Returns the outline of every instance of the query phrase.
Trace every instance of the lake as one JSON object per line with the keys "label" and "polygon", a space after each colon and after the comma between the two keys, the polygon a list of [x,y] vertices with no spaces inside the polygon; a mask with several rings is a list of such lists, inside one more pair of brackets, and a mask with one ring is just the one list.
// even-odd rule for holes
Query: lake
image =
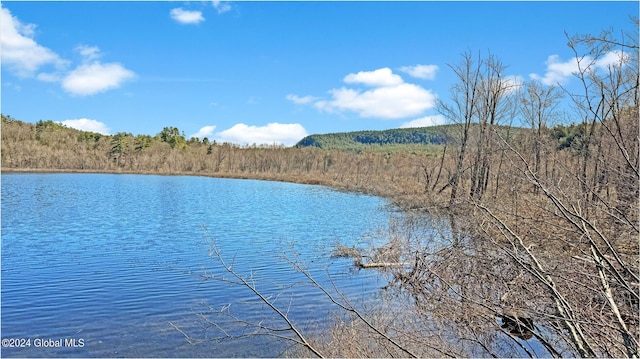
{"label": "lake", "polygon": [[[303,329],[321,330],[336,308],[281,257],[296,255],[324,285],[331,286],[329,279],[354,302],[365,301],[376,296],[385,281],[376,271],[353,271],[350,260],[330,258],[331,250],[337,241],[347,245],[376,240],[378,230],[387,226],[389,216],[384,200],[372,196],[336,191],[326,187],[276,182],[199,177],[101,174],[2,174],[1,321],[4,357],[152,357],[279,356],[287,346],[264,337],[219,342],[210,340],[191,345],[172,324],[194,337],[209,339],[220,336],[220,332],[208,327],[198,314],[211,311],[206,305],[219,309],[228,304],[232,314],[250,321],[274,317],[246,288],[212,280],[202,280],[201,274],[223,275],[219,265],[209,255],[209,241],[215,240],[225,259],[242,275],[253,278],[257,288],[275,299]],[[233,321],[220,316],[218,323],[231,334],[242,333]],[[8,339],[29,340],[30,346],[19,348],[4,347]]]}

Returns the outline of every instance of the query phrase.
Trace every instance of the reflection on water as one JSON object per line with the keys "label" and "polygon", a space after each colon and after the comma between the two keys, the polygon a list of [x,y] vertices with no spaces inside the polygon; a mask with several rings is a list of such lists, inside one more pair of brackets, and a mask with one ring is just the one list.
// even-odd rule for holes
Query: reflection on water
{"label": "reflection on water", "polygon": [[[327,268],[337,286],[353,298],[372,297],[384,283],[374,272],[349,272],[350,261],[330,259],[331,246],[337,241],[351,245],[387,223],[387,214],[381,209],[385,202],[376,197],[338,192],[322,187],[273,182],[186,177],[85,174],[2,174],[2,338],[29,338],[32,346],[23,348],[2,348],[2,357],[201,357],[224,356],[278,356],[285,348],[262,337],[242,342],[213,342],[191,345],[168,322],[192,333],[202,332],[202,322],[196,314],[203,311],[203,301],[216,308],[228,303],[253,300],[251,293],[231,286],[202,280],[197,274],[212,272],[212,262],[202,226],[207,227],[226,257],[234,260],[235,269],[246,276],[252,273],[266,294],[272,295],[301,280],[280,256],[292,244],[302,260],[326,285]],[[291,289],[282,299],[293,301],[291,316],[297,322],[317,327],[327,320],[331,304],[307,286],[301,285]],[[33,340],[38,339],[84,339],[83,347],[36,347]],[[268,312],[260,305],[244,306],[243,314],[248,320],[259,320]]]}

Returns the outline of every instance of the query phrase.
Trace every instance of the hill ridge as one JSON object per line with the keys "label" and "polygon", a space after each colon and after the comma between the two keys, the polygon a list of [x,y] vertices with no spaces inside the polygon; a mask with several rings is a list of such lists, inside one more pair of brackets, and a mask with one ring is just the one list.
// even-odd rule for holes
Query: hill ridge
{"label": "hill ridge", "polygon": [[365,147],[379,145],[410,145],[431,144],[436,145],[443,144],[446,140],[445,129],[453,125],[441,125],[437,126],[406,128],[401,128],[382,130],[366,130],[309,135],[300,140],[294,147],[316,147],[324,149],[358,149]]}

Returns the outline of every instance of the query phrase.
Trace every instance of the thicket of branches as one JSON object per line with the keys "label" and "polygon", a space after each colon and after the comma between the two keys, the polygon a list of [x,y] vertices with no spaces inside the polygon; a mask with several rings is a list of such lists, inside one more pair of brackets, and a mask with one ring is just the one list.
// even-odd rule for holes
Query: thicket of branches
{"label": "thicket of branches", "polygon": [[[254,293],[283,320],[284,327],[259,328],[278,337],[280,329],[293,336],[285,338],[320,356],[582,356],[638,357],[639,331],[639,234],[640,156],[638,118],[640,84],[637,35],[607,31],[601,34],[567,37],[578,67],[574,77],[580,85],[577,91],[533,81],[519,85],[505,76],[506,66],[494,55],[464,53],[460,62],[449,66],[458,79],[451,89],[450,101],[439,103],[439,112],[453,123],[437,156],[414,153],[361,153],[313,148],[245,147],[186,140],[172,127],[155,137],[124,134],[103,136],[65,129],[48,121],[29,125],[3,116],[2,141],[2,168],[23,168],[195,174],[259,178],[322,184],[383,195],[405,208],[430,212],[441,231],[418,234],[410,220],[393,227],[384,248],[368,249],[373,254],[386,254],[378,260],[397,266],[386,266],[394,279],[390,286],[407,299],[377,312],[360,312],[347,299],[320,286],[299,262],[291,261],[294,270],[301,272],[346,315],[331,331],[329,337],[313,342],[270,299]],[[574,119],[572,125],[556,125],[560,100],[569,99],[575,111],[562,114]],[[214,259],[233,275],[233,283],[253,289],[252,283],[237,275],[214,246]],[[528,125],[526,130],[509,127],[515,117]]]}
{"label": "thicket of branches", "polygon": [[[453,336],[467,344],[458,346],[462,355],[501,356],[512,355],[637,357],[639,339],[639,167],[638,93],[639,87],[637,34],[624,34],[620,40],[611,32],[604,32],[598,36],[585,35],[569,37],[569,47],[573,50],[578,67],[575,76],[582,86],[578,92],[534,82],[526,83],[520,91],[513,91],[504,76],[504,66],[491,55],[485,57],[464,53],[461,63],[450,66],[459,79],[453,87],[451,103],[441,103],[441,113],[459,124],[461,132],[453,135],[457,143],[448,147],[455,165],[447,168],[450,211],[455,217],[450,228],[452,240],[449,246],[434,246],[433,240],[423,238],[410,244],[401,261],[413,263],[410,269],[395,269],[398,288],[409,291],[416,300],[417,314],[436,328],[449,326],[457,329]],[[567,147],[548,140],[554,137],[550,127],[559,99],[568,95],[577,111],[579,134]],[[528,136],[510,138],[493,129],[495,125],[513,118],[514,107],[531,126]],[[545,351],[536,353],[522,340],[534,338]]]}

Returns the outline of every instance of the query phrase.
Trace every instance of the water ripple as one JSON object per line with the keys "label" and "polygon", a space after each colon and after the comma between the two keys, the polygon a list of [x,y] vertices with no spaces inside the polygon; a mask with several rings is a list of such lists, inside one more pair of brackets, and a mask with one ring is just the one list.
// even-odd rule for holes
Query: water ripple
{"label": "water ripple", "polygon": [[[203,300],[216,308],[229,303],[245,303],[242,314],[249,320],[259,320],[269,315],[262,306],[249,304],[256,298],[246,289],[203,280],[196,274],[220,272],[211,258],[205,236],[213,236],[228,260],[234,260],[234,268],[247,276],[253,275],[258,286],[268,295],[282,294],[283,303],[294,303],[290,315],[302,324],[325,321],[331,304],[309,286],[292,286],[305,280],[280,258],[293,245],[300,256],[321,278],[326,276],[325,268],[331,266],[336,282],[347,294],[365,297],[380,285],[375,277],[365,274],[348,274],[348,263],[330,263],[328,250],[336,238],[348,244],[386,224],[386,214],[380,210],[384,204],[379,198],[333,191],[328,188],[273,182],[186,177],[80,174],[2,174],[2,338],[83,338],[86,343],[83,348],[50,348],[2,349],[3,357],[140,357],[275,356],[283,349],[257,340],[239,345],[205,344],[195,346],[187,344],[183,336],[169,325],[170,321],[195,334],[202,328],[195,313],[203,311]],[[211,233],[203,232],[204,225]]]}

